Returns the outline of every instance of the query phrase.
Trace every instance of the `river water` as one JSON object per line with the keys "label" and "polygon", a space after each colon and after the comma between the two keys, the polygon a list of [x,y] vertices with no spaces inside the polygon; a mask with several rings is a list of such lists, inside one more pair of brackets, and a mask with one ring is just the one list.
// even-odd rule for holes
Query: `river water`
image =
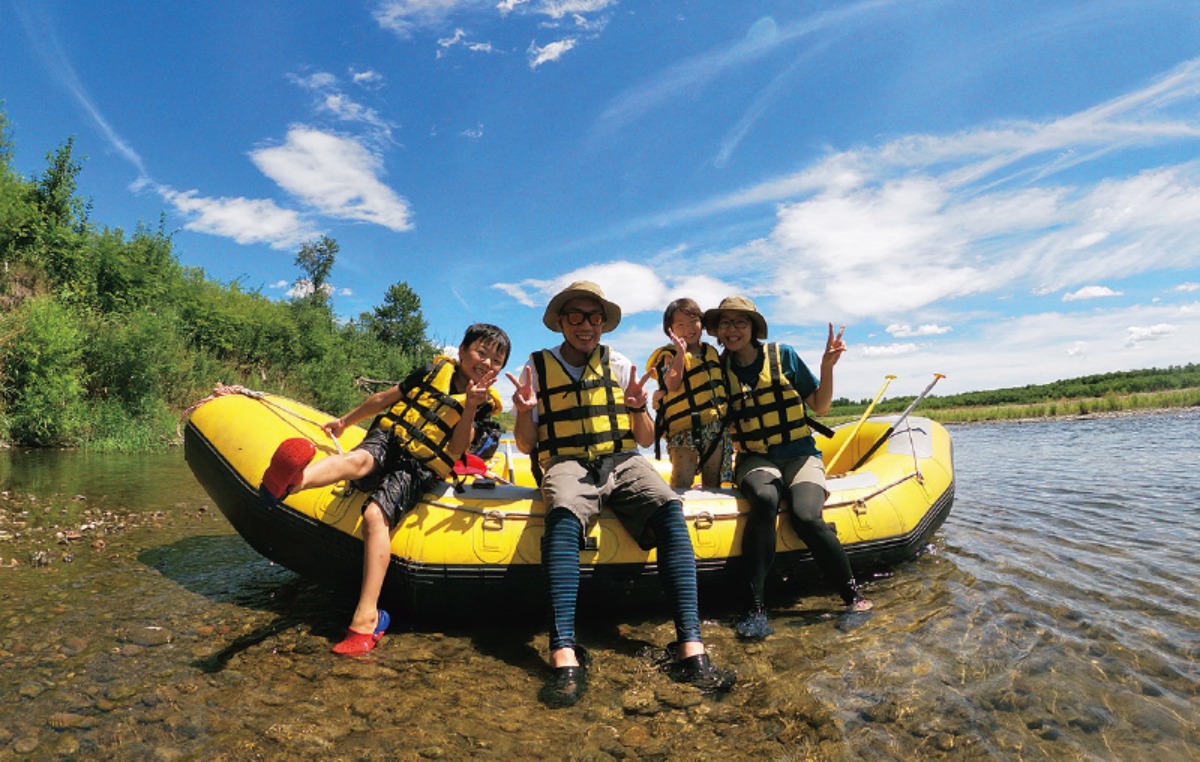
{"label": "river water", "polygon": [[179,452],[152,456],[0,451],[0,759],[649,759],[963,759],[1196,760],[1200,752],[1200,410],[1123,417],[954,427],[958,501],[927,554],[867,583],[876,608],[868,614],[841,615],[829,596],[805,589],[772,601],[776,635],[752,646],[736,641],[720,601],[703,601],[706,641],[718,664],[738,670],[739,685],[719,702],[670,683],[653,669],[642,650],[671,640],[671,624],[646,611],[581,624],[581,637],[598,661],[588,695],[573,709],[550,710],[537,703],[547,642],[542,622],[396,625],[372,655],[357,661],[327,651],[343,632],[352,603],[257,556],[232,530],[192,478]]}

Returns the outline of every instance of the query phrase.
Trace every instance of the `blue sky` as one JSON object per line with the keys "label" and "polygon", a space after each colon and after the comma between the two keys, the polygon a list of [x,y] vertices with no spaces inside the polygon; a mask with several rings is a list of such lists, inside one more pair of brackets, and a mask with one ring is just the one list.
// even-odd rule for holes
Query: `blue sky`
{"label": "blue sky", "polygon": [[0,98],[13,128],[16,169],[28,177],[45,169],[45,156],[72,135],[85,166],[79,182],[96,222],[130,231],[165,214],[181,262],[283,300],[300,274],[293,260],[300,243],[327,234],[342,247],[332,277],[336,312],[350,318],[379,305],[388,286],[404,280],[420,294],[433,337],[454,344],[469,321],[497,322],[514,337],[513,369],[531,351],[555,341],[539,320],[548,297],[572,279],[598,280],[627,316],[608,342],[641,364],[663,337],[660,311],[683,294],[711,308],[726,294],[749,294],[768,317],[772,339],[789,342],[815,366],[829,321],[845,325],[849,350],[838,367],[836,396],[872,397],[888,373],[898,375],[888,394],[913,394],[941,372],[940,394],[1043,382],[1086,374],[1200,361],[1200,2],[1035,0],[637,3],[606,0],[351,0],[347,2],[0,2]]}

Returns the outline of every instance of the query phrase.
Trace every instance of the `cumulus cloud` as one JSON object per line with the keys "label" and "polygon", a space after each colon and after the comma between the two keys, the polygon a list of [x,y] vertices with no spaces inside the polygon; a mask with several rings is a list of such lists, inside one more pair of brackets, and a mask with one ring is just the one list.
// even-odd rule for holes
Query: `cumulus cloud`
{"label": "cumulus cloud", "polygon": [[1129,326],[1126,331],[1126,347],[1136,347],[1148,341],[1156,341],[1171,336],[1179,330],[1179,326],[1166,323],[1161,323],[1149,326]]}
{"label": "cumulus cloud", "polygon": [[240,244],[266,244],[276,249],[292,248],[319,235],[320,231],[299,213],[293,210],[281,208],[269,199],[227,198],[202,197],[196,190],[179,191],[158,185],[158,194],[188,221],[183,226],[187,230],[230,238]]}
{"label": "cumulus cloud", "polygon": [[536,69],[543,64],[556,61],[573,48],[577,42],[575,38],[567,38],[538,47],[535,43],[531,43],[527,51],[529,58],[529,65],[531,69]]}
{"label": "cumulus cloud", "polygon": [[1062,301],[1067,302],[1079,300],[1085,300],[1118,296],[1124,293],[1104,286],[1087,286],[1063,295]]}
{"label": "cumulus cloud", "polygon": [[256,166],[282,188],[326,215],[336,218],[374,223],[395,231],[404,231],[412,227],[408,202],[381,181],[382,163],[380,158],[355,139],[303,126],[290,128],[284,144],[254,150],[250,156]]}
{"label": "cumulus cloud", "polygon": [[1200,283],[1190,282],[1187,282],[1180,284],[1171,289],[1174,292],[1191,292],[1200,291]]}
{"label": "cumulus cloud", "polygon": [[515,283],[496,283],[493,287],[507,294],[519,303],[528,307],[543,307],[554,295],[573,282],[583,280],[597,282],[609,299],[620,305],[624,315],[643,313],[660,314],[670,301],[685,296],[695,299],[703,309],[716,307],[722,297],[735,293],[735,288],[724,282],[707,275],[688,273],[664,278],[655,266],[627,261],[615,261],[576,269],[551,279],[528,279]]}

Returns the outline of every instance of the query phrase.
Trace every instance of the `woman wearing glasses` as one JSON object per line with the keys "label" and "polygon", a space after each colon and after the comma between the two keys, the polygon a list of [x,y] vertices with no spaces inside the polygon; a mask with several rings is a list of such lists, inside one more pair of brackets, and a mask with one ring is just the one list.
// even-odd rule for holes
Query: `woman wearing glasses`
{"label": "woman wearing glasses", "polygon": [[867,611],[873,604],[860,594],[847,556],[834,531],[823,521],[822,510],[827,495],[823,462],[806,419],[810,408],[819,415],[827,412],[833,397],[833,369],[846,347],[842,339],[844,327],[835,335],[831,323],[818,380],[789,345],[763,342],[768,332],[767,323],[750,298],[732,295],[704,314],[705,329],[724,347],[722,358],[728,388],[729,428],[737,458],[733,480],[750,505],[743,536],[742,556],[747,578],[748,608],[734,626],[740,638],[760,640],[774,632],[766,616],[764,602],[765,581],[774,559],[776,544],[776,518],[783,498],[790,500],[790,518],[797,535],[805,543],[825,578],[837,588],[847,606],[854,611]]}

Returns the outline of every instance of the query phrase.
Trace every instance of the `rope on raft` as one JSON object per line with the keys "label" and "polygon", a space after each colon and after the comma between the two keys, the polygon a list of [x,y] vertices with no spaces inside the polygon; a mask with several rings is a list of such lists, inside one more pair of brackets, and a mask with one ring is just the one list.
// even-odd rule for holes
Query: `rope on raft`
{"label": "rope on raft", "polygon": [[[251,398],[280,412],[294,417],[322,429],[324,424],[307,417],[296,411],[271,401],[265,392],[253,390],[241,385],[226,385],[222,383],[218,383],[211,394],[195,403],[183,412],[177,424],[177,436],[182,436],[182,427],[185,420],[197,409],[207,403],[224,396],[238,394]],[[329,436],[339,454],[344,452],[337,438],[330,434]]]}
{"label": "rope on raft", "polygon": [[[499,509],[483,509],[450,503],[435,499],[426,499],[419,502],[426,505],[503,520],[509,518],[544,518],[545,514],[522,511],[503,511]],[[865,502],[911,479],[923,480],[919,471],[915,471],[891,482],[866,495],[852,499],[824,504],[826,508],[832,508],[865,504]],[[702,511],[690,516],[685,516],[685,519],[705,518],[710,520],[735,519],[740,518],[740,513],[735,511],[726,513],[714,514],[710,511]]]}

